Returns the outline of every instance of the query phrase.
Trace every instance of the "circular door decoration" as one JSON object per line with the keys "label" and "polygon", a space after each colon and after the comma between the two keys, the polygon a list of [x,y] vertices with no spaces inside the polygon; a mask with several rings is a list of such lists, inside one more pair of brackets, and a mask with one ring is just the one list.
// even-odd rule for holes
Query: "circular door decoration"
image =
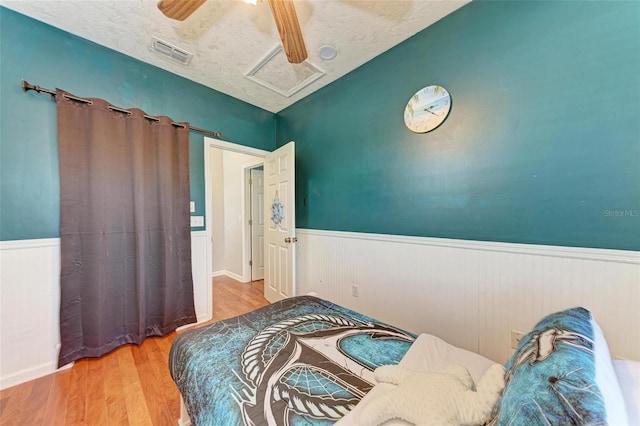
{"label": "circular door decoration", "polygon": [[271,209],[271,219],[276,227],[280,226],[284,217],[284,208],[283,204],[279,202],[279,197],[276,193],[276,197],[273,199]]}
{"label": "circular door decoration", "polygon": [[451,105],[451,98],[449,92],[443,87],[436,85],[432,85],[423,88],[414,94],[408,102],[405,108],[404,115],[404,120],[407,127],[412,131],[418,133],[426,133],[436,128],[445,121],[450,111]]}

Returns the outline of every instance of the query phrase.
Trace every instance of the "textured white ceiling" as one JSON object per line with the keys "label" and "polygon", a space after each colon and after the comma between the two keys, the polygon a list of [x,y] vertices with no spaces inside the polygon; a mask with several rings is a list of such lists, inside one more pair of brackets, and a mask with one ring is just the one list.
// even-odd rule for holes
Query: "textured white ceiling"
{"label": "textured white ceiling", "polygon": [[[272,112],[277,112],[344,75],[447,15],[471,0],[296,0],[296,8],[309,55],[307,61],[324,71],[325,75],[288,98],[246,78],[245,74],[281,42],[266,0],[254,6],[238,0],[209,0],[185,21],[181,22],[166,18],[156,7],[157,0],[82,0],[0,0],[3,6],[209,87]],[[153,35],[195,55],[188,67],[150,51]],[[296,67],[305,67],[281,61],[269,67],[271,81],[299,73]],[[337,48],[338,54],[335,59],[327,61],[321,59],[316,53],[323,44],[331,44]]]}

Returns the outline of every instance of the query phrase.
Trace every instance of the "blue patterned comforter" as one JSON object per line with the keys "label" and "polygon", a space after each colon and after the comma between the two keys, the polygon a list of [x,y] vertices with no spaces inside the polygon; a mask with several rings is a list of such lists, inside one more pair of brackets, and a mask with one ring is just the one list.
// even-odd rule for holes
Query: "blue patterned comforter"
{"label": "blue patterned comforter", "polygon": [[192,422],[196,425],[325,425],[332,424],[353,408],[375,383],[372,372],[379,365],[399,363],[416,336],[324,300],[309,296],[302,296],[284,300],[244,315],[183,333],[175,339],[170,354],[169,365],[172,376],[182,395]]}

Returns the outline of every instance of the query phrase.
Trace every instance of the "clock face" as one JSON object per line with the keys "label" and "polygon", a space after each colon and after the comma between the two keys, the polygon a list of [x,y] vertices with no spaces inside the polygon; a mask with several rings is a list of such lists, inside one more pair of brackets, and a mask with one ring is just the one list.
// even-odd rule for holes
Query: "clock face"
{"label": "clock face", "polygon": [[404,118],[406,126],[412,131],[418,133],[423,133],[431,131],[440,125],[446,118],[450,112],[451,104],[451,98],[449,92],[441,86],[436,85],[432,85],[423,88],[414,94],[408,102],[404,112]]}

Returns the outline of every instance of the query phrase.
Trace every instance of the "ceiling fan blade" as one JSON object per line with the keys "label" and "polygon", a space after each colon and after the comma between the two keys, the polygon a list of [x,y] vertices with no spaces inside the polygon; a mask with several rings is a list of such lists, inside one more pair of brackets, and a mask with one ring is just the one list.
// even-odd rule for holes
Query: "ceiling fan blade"
{"label": "ceiling fan blade", "polygon": [[183,21],[202,5],[207,0],[161,0],[157,5],[158,9],[166,16],[172,19]]}
{"label": "ceiling fan blade", "polygon": [[293,2],[293,0],[269,0],[270,7],[283,44],[283,47],[289,62],[297,64],[302,62],[308,57],[307,52]]}

